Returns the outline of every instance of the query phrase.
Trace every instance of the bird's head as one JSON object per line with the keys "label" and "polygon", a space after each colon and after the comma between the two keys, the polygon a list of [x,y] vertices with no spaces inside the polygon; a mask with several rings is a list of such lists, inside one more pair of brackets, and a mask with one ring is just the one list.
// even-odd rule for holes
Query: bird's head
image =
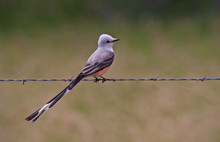
{"label": "bird's head", "polygon": [[115,42],[119,40],[118,38],[114,38],[111,36],[107,34],[104,34],[100,35],[98,42],[98,47],[101,48],[112,48],[112,47],[114,43]]}

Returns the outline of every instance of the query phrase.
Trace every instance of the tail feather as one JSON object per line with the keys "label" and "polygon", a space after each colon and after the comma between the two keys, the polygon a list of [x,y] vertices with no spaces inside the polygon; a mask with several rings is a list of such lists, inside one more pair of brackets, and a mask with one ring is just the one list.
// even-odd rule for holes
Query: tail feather
{"label": "tail feather", "polygon": [[48,110],[44,110],[41,112],[40,113],[37,117],[32,120],[34,122],[45,112]]}
{"label": "tail feather", "polygon": [[49,108],[50,108],[56,104],[58,100],[59,101],[67,92],[68,94],[69,89],[68,91],[68,88],[66,88],[58,95],[60,96],[58,96],[53,100],[49,106]]}
{"label": "tail feather", "polygon": [[31,119],[34,122],[44,113],[50,108],[56,104],[63,96],[67,93],[76,85],[85,77],[82,73],[80,73],[75,80],[74,80],[64,89],[58,94],[49,101],[42,107],[33,113],[24,120],[30,121]]}
{"label": "tail feather", "polygon": [[33,119],[34,117],[38,115],[40,109],[39,109],[36,111],[25,119],[25,120],[29,121]]}

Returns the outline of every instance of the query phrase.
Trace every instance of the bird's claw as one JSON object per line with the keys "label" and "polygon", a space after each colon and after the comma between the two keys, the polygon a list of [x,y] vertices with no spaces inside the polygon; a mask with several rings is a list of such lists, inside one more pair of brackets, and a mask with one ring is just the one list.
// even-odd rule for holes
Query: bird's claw
{"label": "bird's claw", "polygon": [[103,84],[106,80],[107,82],[107,79],[103,77],[101,77],[102,79],[100,79],[96,77],[95,78],[94,82],[96,83],[100,81],[101,80],[102,80],[102,82]]}
{"label": "bird's claw", "polygon": [[106,78],[102,77],[101,76],[102,80],[102,83],[106,82],[108,80]]}
{"label": "bird's claw", "polygon": [[99,80],[96,76],[94,81],[96,84]]}

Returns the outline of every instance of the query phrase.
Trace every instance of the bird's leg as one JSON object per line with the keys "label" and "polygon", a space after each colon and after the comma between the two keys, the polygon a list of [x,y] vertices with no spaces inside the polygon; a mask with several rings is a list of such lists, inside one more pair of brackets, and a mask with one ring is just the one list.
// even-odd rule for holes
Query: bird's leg
{"label": "bird's leg", "polygon": [[94,82],[96,83],[100,80],[95,76],[93,77],[95,78]]}
{"label": "bird's leg", "polygon": [[101,76],[100,76],[102,79],[102,83],[104,83],[107,79]]}

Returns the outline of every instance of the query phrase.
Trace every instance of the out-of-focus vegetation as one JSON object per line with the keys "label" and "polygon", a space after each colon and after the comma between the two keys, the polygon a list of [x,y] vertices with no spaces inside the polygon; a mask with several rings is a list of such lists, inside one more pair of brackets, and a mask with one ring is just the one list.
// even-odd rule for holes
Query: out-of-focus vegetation
{"label": "out-of-focus vegetation", "polygon": [[191,16],[198,17],[202,18],[206,16],[215,15],[213,16],[219,15],[220,4],[218,0],[178,0],[180,1],[172,0],[146,0],[144,1],[140,0],[136,1],[130,0],[114,0],[106,1],[98,0],[94,1],[84,0],[55,0],[51,1],[39,0],[38,1],[32,0],[17,0],[15,1],[1,0],[0,5],[0,26],[4,30],[19,27],[30,27],[42,25],[55,26],[64,24],[68,22],[78,21],[79,19],[84,20],[88,20],[95,21],[99,20],[105,22],[112,22],[119,23],[125,20],[136,21],[152,18],[168,19],[175,18],[180,18],[186,16]]}
{"label": "out-of-focus vegetation", "polygon": [[[219,1],[176,1],[172,0],[122,1],[66,1],[47,1],[43,0],[35,1],[7,1],[1,0],[0,5],[0,78],[69,78],[78,74],[89,56],[97,47],[97,41],[100,33],[106,33],[121,39],[114,47],[116,56],[113,65],[104,77],[112,78],[143,77],[204,77],[219,77],[220,63],[220,34]],[[136,141],[169,142],[177,141],[182,142],[216,142],[220,141],[220,90],[218,81],[196,82],[189,82],[109,82],[103,83],[81,82],[58,103],[34,124],[24,121],[25,117],[41,106],[66,86],[69,82],[29,82],[24,84],[16,82],[0,82],[1,99],[0,104],[0,135],[1,141],[10,142],[68,141],[97,141],[110,142],[117,141],[132,142]]]}

